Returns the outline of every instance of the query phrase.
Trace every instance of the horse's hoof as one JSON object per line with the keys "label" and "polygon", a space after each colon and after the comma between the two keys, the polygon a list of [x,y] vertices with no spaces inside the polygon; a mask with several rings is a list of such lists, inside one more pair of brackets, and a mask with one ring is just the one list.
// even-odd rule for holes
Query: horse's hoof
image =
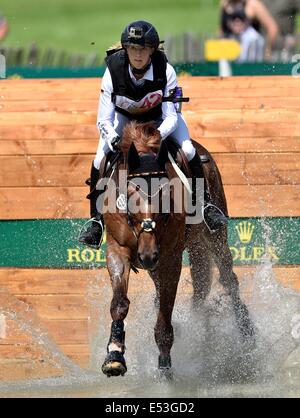
{"label": "horse's hoof", "polygon": [[110,362],[106,364],[103,364],[102,369],[103,373],[108,377],[111,377],[124,376],[127,370],[122,363],[116,362]]}
{"label": "horse's hoof", "polygon": [[173,372],[172,368],[167,367],[165,368],[159,368],[159,376],[161,380],[165,380],[169,381],[173,380]]}
{"label": "horse's hoof", "polygon": [[173,374],[170,355],[159,355],[158,363],[158,367],[160,376],[161,379],[172,380],[173,378]]}
{"label": "horse's hoof", "polygon": [[124,376],[124,375],[127,371],[126,363],[123,354],[117,351],[113,351],[108,353],[104,362],[102,366],[102,371],[107,377],[118,376]]}

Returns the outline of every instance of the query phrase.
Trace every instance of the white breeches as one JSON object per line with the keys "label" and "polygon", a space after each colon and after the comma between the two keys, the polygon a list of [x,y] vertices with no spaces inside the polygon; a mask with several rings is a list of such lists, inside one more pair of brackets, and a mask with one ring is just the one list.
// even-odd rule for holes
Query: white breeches
{"label": "white breeches", "polygon": [[[178,125],[175,131],[172,132],[171,136],[180,146],[184,152],[189,162],[195,155],[195,149],[190,138],[189,132],[185,121],[181,113],[178,113]],[[97,152],[94,160],[94,164],[95,168],[99,169],[101,162],[103,158],[110,150],[106,142],[102,140],[100,136]],[[122,132],[125,125],[130,122],[130,119],[123,115],[118,112],[115,112],[114,128],[118,135],[122,137]]]}

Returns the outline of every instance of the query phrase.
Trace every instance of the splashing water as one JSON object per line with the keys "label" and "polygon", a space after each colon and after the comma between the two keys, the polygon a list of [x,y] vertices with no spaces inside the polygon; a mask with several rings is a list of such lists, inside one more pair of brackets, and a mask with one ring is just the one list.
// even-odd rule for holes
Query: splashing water
{"label": "splashing water", "polygon": [[44,353],[44,357],[55,367],[61,368],[65,372],[71,374],[76,374],[80,369],[77,365],[72,362],[59,348],[42,325],[39,319],[32,308],[27,304],[21,301],[8,292],[3,286],[0,291],[0,314],[5,318],[14,321],[22,332],[30,336],[33,341]]}
{"label": "splashing water", "polygon": [[[174,371],[174,382],[160,382],[157,372],[157,361],[158,353],[154,338],[153,330],[156,319],[156,311],[154,307],[154,293],[143,291],[143,287],[149,279],[135,278],[140,293],[130,294],[131,305],[126,322],[126,356],[128,372],[124,377],[107,379],[100,371],[104,357],[110,330],[109,306],[111,297],[110,283],[105,286],[99,284],[102,279],[101,272],[88,289],[87,297],[89,308],[90,363],[88,369],[80,368],[63,354],[43,327],[34,313],[21,301],[2,291],[0,298],[1,311],[7,317],[16,321],[23,331],[30,335],[43,351],[48,361],[63,370],[63,376],[59,377],[0,383],[0,396],[32,396],[137,397],[141,396],[158,397],[199,397],[212,396],[219,397],[242,396],[300,396],[300,353],[299,348],[300,336],[293,332],[294,323],[293,318],[300,314],[300,295],[295,291],[284,287],[275,280],[271,262],[267,259],[257,267],[253,275],[247,274],[241,281],[241,294],[248,307],[256,328],[256,347],[251,349],[241,341],[236,325],[230,301],[217,281],[213,285],[212,290],[208,298],[195,313],[191,307],[191,294],[179,292],[174,310],[173,321],[175,336],[175,342],[171,353]],[[182,275],[182,281],[189,281],[189,277]]]}

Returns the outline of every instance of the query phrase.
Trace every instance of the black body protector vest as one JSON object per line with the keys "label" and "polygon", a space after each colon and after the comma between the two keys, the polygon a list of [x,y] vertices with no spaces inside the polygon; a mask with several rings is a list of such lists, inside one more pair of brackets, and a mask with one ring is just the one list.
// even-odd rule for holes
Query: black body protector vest
{"label": "black body protector vest", "polygon": [[115,110],[133,120],[144,122],[159,119],[162,115],[162,100],[167,82],[166,71],[167,63],[167,59],[164,53],[158,50],[152,55],[151,60],[153,67],[153,81],[145,80],[143,85],[137,86],[133,83],[129,74],[129,61],[126,51],[123,49],[106,57],[106,63],[112,77],[113,89],[112,100],[115,105]]}

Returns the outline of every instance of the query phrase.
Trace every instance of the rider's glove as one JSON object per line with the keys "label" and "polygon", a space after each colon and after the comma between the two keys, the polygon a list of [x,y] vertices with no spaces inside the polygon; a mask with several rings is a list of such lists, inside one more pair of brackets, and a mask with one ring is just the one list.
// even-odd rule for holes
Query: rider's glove
{"label": "rider's glove", "polygon": [[121,138],[120,136],[117,136],[113,137],[109,142],[108,140],[108,145],[111,151],[115,152],[118,149],[121,142]]}

